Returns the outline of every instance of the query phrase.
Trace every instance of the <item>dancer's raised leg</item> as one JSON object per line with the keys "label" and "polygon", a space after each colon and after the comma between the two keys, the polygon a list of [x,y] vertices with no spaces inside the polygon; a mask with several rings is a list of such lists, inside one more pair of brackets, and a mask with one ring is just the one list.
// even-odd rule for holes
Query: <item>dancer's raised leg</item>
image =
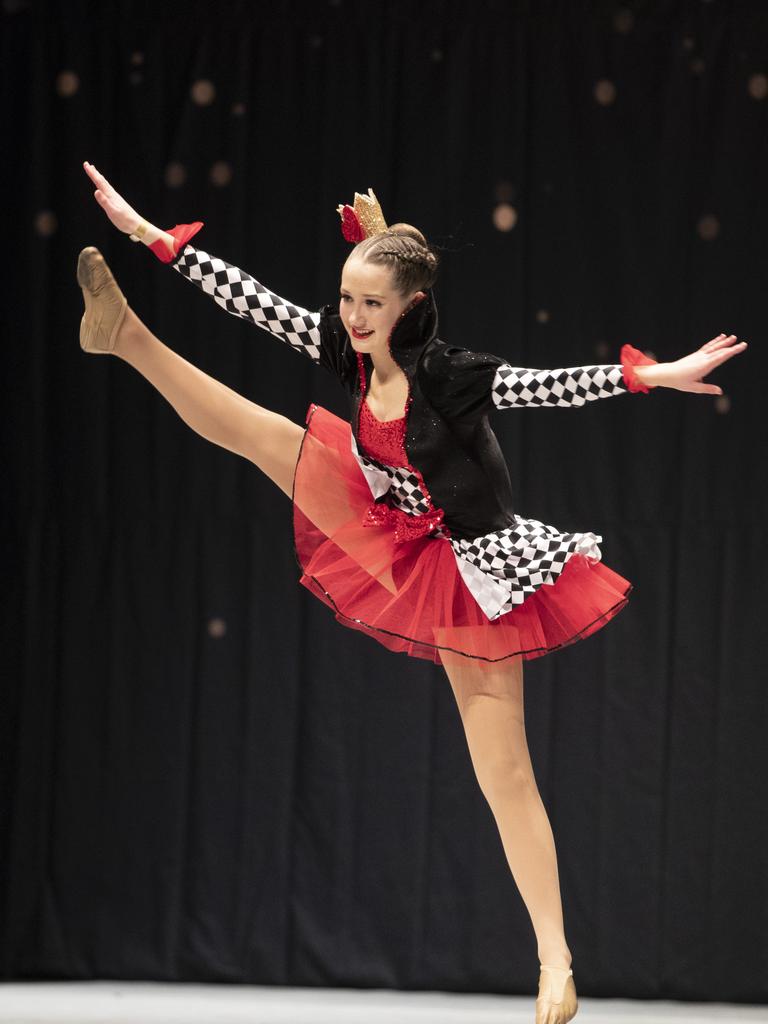
{"label": "dancer's raised leg", "polygon": [[127,304],[101,254],[90,247],[81,253],[78,265],[78,280],[83,290],[86,306],[81,332],[81,347],[90,352],[111,352],[133,366],[160,392],[189,426],[206,439],[250,460],[271,478],[286,494],[291,495],[293,476],[304,432],[299,425],[250,401],[203,372],[171,350],[155,337]]}
{"label": "dancer's raised leg", "polygon": [[556,852],[551,826],[536,784],[525,733],[522,658],[491,664],[444,652],[443,663],[456,698],[477,780],[495,818],[511,871],[529,913],[536,936],[540,963],[554,970],[542,972],[537,1006],[537,1023],[561,1024],[572,1019],[577,1009],[576,994],[573,978],[567,974],[571,963],[571,954],[565,939]]}

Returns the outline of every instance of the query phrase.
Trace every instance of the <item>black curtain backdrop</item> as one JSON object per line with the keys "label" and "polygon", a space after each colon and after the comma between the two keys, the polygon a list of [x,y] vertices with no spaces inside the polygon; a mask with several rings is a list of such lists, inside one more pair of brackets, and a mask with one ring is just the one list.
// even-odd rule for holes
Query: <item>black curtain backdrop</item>
{"label": "black curtain backdrop", "polygon": [[505,411],[493,421],[509,463],[520,514],[603,535],[603,560],[635,584],[629,608],[596,636],[524,667],[531,753],[558,847],[567,930],[583,995],[763,1001],[768,997],[768,785],[764,571],[768,510],[765,458],[768,7],[724,2],[524,3],[481,2],[52,4],[7,0],[2,5],[3,286],[3,700],[0,718],[0,972],[4,978],[116,978],[532,992],[537,975],[534,935],[471,768],[449,686],[438,667],[394,654],[342,626],[296,583],[288,500],[251,465],[195,436],[141,377],[118,360],[85,357],[76,342],[82,303],[74,272],[79,248],[98,244],[138,313],[176,351],[242,393],[301,422],[312,399],[343,415],[347,403],[333,380],[262,332],[226,314],[106,223],[80,165],[90,159],[155,224],[206,221],[199,243],[309,309],[336,298],[344,244],[334,206],[373,185],[390,220],[412,221],[446,249],[437,293],[443,339],[537,368],[614,361],[626,340],[669,361],[725,331],[750,341],[749,350],[714,374],[724,399],[661,390],[565,409]]}

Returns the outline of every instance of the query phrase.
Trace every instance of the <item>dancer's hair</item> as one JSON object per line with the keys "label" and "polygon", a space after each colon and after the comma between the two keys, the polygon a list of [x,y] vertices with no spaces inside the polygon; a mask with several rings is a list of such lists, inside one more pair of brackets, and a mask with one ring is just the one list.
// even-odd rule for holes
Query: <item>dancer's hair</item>
{"label": "dancer's hair", "polygon": [[387,267],[391,270],[394,288],[403,295],[431,288],[437,278],[438,258],[419,229],[404,223],[397,223],[357,244],[351,254],[367,262]]}

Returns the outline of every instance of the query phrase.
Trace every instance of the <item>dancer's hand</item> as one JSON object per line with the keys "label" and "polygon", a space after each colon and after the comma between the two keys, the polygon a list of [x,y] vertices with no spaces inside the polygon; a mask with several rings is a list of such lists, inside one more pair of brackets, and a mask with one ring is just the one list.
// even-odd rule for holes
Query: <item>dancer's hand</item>
{"label": "dancer's hand", "polygon": [[175,239],[170,233],[163,231],[140,217],[137,213],[94,166],[86,161],[83,166],[91,181],[97,186],[94,196],[114,226],[122,232],[133,235],[143,223],[140,239],[147,247],[161,239],[170,253],[175,254]]}
{"label": "dancer's hand", "polygon": [[95,166],[86,161],[83,165],[84,169],[96,188],[94,197],[105,212],[112,224],[120,231],[129,234],[133,233],[143,219],[111,185]]}
{"label": "dancer's hand", "polygon": [[723,362],[744,351],[748,347],[745,341],[736,343],[736,336],[720,334],[705,344],[698,350],[673,362],[642,365],[633,367],[639,380],[649,386],[663,386],[683,391],[717,395],[722,395],[723,391],[719,386],[701,383],[702,379]]}

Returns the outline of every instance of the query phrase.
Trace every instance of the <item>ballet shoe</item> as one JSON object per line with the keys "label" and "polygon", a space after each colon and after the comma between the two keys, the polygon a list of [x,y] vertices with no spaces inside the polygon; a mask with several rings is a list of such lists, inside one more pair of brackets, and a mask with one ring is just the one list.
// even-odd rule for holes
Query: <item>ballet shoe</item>
{"label": "ballet shoe", "polygon": [[125,317],[128,302],[117,284],[104,258],[97,248],[89,245],[79,253],[77,268],[77,280],[82,290],[85,304],[85,312],[80,323],[80,346],[84,351],[96,354],[107,354],[114,351],[118,333]]}
{"label": "ballet shoe", "polygon": [[565,1024],[575,1016],[578,1008],[578,1002],[572,970],[542,964],[539,982],[539,988],[536,1004],[536,1024]]}

